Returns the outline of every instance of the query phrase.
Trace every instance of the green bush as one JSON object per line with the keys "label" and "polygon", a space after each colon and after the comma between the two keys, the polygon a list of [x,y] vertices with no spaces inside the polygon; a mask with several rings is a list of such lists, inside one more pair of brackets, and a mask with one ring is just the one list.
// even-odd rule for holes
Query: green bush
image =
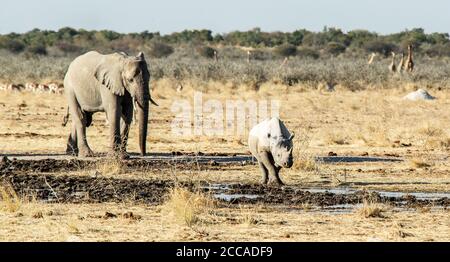
{"label": "green bush", "polygon": [[274,51],[275,54],[284,57],[295,56],[297,52],[297,47],[291,44],[284,44],[275,48]]}

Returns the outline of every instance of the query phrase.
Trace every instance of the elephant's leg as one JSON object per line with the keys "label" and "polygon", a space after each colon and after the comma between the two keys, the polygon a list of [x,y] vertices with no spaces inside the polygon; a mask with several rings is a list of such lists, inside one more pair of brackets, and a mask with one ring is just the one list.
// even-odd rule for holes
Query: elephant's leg
{"label": "elephant's leg", "polygon": [[78,156],[83,157],[93,157],[94,155],[93,151],[92,151],[88,145],[87,141],[86,132],[86,120],[83,112],[78,115],[73,117],[76,127],[78,149],[79,151]]}
{"label": "elephant's leg", "polygon": [[266,183],[267,185],[268,179],[268,171],[267,169],[262,162],[258,162],[260,170],[261,170],[262,174],[261,184],[265,185]]}
{"label": "elephant's leg", "polygon": [[116,157],[120,156],[121,143],[120,124],[121,112],[122,112],[120,103],[116,102],[118,101],[114,101],[109,104],[109,105],[106,111],[107,117],[109,123],[110,135],[110,140],[111,148],[109,152],[108,151],[108,155]]}
{"label": "elephant's leg", "polygon": [[261,155],[261,161],[267,169],[269,174],[269,184],[284,185],[284,184],[279,177],[279,172],[280,168],[275,166],[274,163],[272,155],[268,152],[263,152],[259,155]]}
{"label": "elephant's leg", "polygon": [[127,158],[128,156],[126,153],[126,149],[129,133],[131,123],[133,119],[133,108],[129,108],[123,107],[123,110],[120,122],[121,145],[120,150],[122,159],[123,158]]}
{"label": "elephant's leg", "polygon": [[84,113],[79,106],[78,102],[76,100],[75,96],[70,96],[69,101],[69,105],[70,113],[72,117],[73,124],[75,128],[78,150],[78,156],[83,157],[91,157],[94,155],[92,151],[89,147],[87,143],[86,132],[86,118]]}
{"label": "elephant's leg", "polygon": [[66,153],[69,155],[75,156],[78,155],[77,136],[75,123],[73,122],[71,126],[71,132],[70,132],[67,144]]}

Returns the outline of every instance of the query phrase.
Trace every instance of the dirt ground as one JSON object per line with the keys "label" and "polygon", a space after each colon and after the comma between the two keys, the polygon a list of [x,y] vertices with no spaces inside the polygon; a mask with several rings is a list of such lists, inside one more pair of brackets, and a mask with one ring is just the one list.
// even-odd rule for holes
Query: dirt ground
{"label": "dirt ground", "polygon": [[[66,104],[64,96],[52,94],[0,93],[0,154],[9,156],[0,163],[0,177],[13,187],[18,196],[2,197],[0,216],[0,241],[186,241],[450,241],[449,197],[423,200],[407,195],[422,192],[448,194],[450,190],[450,109],[450,92],[431,90],[438,100],[413,102],[400,99],[407,93],[418,87],[409,85],[387,90],[370,90],[354,92],[338,89],[333,93],[274,85],[263,85],[258,92],[249,90],[245,87],[231,87],[217,82],[195,88],[203,91],[203,100],[216,99],[223,102],[230,99],[276,99],[281,101],[280,115],[290,130],[296,133],[294,153],[295,163],[291,169],[281,171],[281,177],[288,186],[281,188],[259,187],[259,168],[250,161],[222,164],[212,161],[201,163],[196,162],[150,161],[131,160],[123,162],[104,160],[95,161],[71,159],[49,160],[21,160],[19,156],[64,154],[69,128],[61,126]],[[200,136],[179,136],[171,132],[171,122],[174,117],[171,107],[175,99],[187,99],[191,104],[194,90],[188,83],[180,94],[166,80],[153,83],[153,96],[161,106],[152,108],[149,124],[148,151],[155,153],[203,155],[248,155],[246,135]],[[167,205],[169,190],[177,186],[208,194],[212,186],[228,186],[227,194],[264,196],[258,199],[242,198],[225,201],[199,214],[195,223],[178,222]],[[94,125],[88,129],[88,141],[94,152],[107,152],[108,131],[103,113],[94,114]],[[345,195],[332,193],[302,191],[310,188],[329,189],[350,189],[356,191]],[[133,126],[130,135],[128,151],[138,152],[137,126]],[[386,197],[371,191],[403,192],[404,196]],[[328,212],[324,207],[347,204],[356,206],[341,211],[335,208]],[[343,157],[338,161],[326,161],[329,157]],[[370,161],[369,158],[382,158],[390,161]]]}

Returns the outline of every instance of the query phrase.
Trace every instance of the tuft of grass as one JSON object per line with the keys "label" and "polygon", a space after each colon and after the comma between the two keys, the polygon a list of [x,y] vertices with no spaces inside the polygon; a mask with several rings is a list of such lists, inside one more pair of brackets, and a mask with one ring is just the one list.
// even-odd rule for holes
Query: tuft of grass
{"label": "tuft of grass", "polygon": [[391,229],[390,234],[392,237],[396,238],[400,237],[399,238],[413,237],[414,235],[410,233],[406,232],[405,233],[404,226],[402,223],[398,223],[398,222],[394,224]]}
{"label": "tuft of grass", "polygon": [[350,144],[350,142],[348,136],[343,133],[337,132],[329,132],[326,137],[326,143],[330,145],[346,145]]}
{"label": "tuft of grass", "polygon": [[432,165],[421,159],[415,158],[414,158],[415,159],[411,159],[410,162],[411,166],[415,168],[426,168],[431,166]]}
{"label": "tuft of grass", "polygon": [[443,135],[444,133],[444,132],[441,128],[428,124],[418,130],[418,133],[421,135],[428,137],[439,137]]}
{"label": "tuft of grass", "polygon": [[313,205],[307,202],[303,203],[302,203],[300,207],[305,211],[310,211],[313,207]]}
{"label": "tuft of grass", "polygon": [[167,201],[165,202],[164,207],[172,216],[176,221],[182,224],[190,227],[201,222],[200,216],[210,212],[212,208],[216,206],[215,200],[210,196],[204,193],[200,192],[192,192],[185,188],[179,187],[175,187],[170,190],[168,194]]}
{"label": "tuft of grass", "polygon": [[0,185],[0,209],[5,210],[9,212],[15,212],[19,210],[22,204],[22,200],[21,199],[10,184],[2,184],[4,185]]}
{"label": "tuft of grass", "polygon": [[380,203],[364,200],[363,205],[362,207],[356,210],[357,214],[362,217],[367,218],[383,218],[385,217],[382,213],[386,211],[386,206]]}
{"label": "tuft of grass", "polygon": [[242,224],[246,226],[252,226],[258,224],[258,219],[256,219],[255,215],[257,212],[258,211],[253,208],[249,209],[242,206],[240,206],[240,217],[238,221]]}
{"label": "tuft of grass", "polygon": [[118,159],[109,159],[105,161],[100,161],[96,163],[95,170],[99,172],[100,174],[108,176],[111,176],[123,173],[125,173],[127,169],[123,162]]}

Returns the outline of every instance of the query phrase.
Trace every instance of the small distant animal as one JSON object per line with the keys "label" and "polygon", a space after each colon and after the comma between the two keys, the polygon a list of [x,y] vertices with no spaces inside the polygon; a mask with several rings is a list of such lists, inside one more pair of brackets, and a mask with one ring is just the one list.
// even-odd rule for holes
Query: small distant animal
{"label": "small distant animal", "polygon": [[369,65],[373,63],[374,59],[377,55],[376,53],[371,53],[371,55],[369,57],[368,63]]}
{"label": "small distant animal", "polygon": [[49,91],[49,87],[47,85],[43,84],[39,84],[37,88],[37,92],[40,93],[44,93]]}
{"label": "small distant animal", "polygon": [[59,87],[59,85],[55,83],[50,83],[48,86],[48,91],[51,93],[55,93],[55,95],[58,91]]}
{"label": "small distant animal", "polygon": [[290,168],[293,164],[293,158],[292,154],[293,148],[293,142],[294,134],[290,133],[282,121],[277,117],[273,117],[273,118],[265,120],[252,128],[249,134],[248,141],[249,149],[252,155],[257,159],[262,175],[261,184],[273,184],[282,185],[284,184],[279,177],[279,172],[281,168]]}
{"label": "small distant animal", "polygon": [[406,66],[405,70],[408,72],[412,72],[414,70],[413,53],[412,49],[413,49],[411,44],[409,45],[408,46],[408,56],[406,62]]}
{"label": "small distant animal", "polygon": [[25,84],[25,90],[28,92],[36,92],[37,88],[37,84],[29,82]]}
{"label": "small distant animal", "polygon": [[393,52],[391,52],[392,56],[392,60],[390,65],[389,66],[389,70],[394,73],[397,71],[396,65],[395,62],[395,58],[396,54]]}
{"label": "small distant animal", "polygon": [[7,85],[3,83],[0,83],[0,91],[7,91]]}
{"label": "small distant animal", "polygon": [[399,63],[397,68],[397,72],[401,73],[404,69],[405,62],[405,58],[404,60],[405,56],[404,53],[402,53],[400,62]]}
{"label": "small distant animal", "polygon": [[13,91],[20,92],[22,88],[22,86],[20,85],[12,84],[12,83],[8,85],[7,88],[8,91]]}

